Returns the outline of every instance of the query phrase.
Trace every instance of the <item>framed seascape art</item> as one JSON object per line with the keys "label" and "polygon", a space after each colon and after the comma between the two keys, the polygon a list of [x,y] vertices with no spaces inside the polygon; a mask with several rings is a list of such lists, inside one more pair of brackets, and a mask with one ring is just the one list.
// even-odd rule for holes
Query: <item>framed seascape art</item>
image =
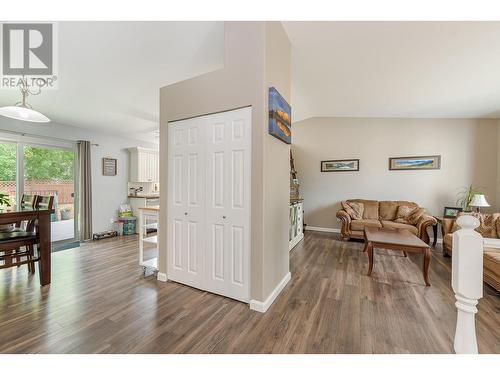
{"label": "framed seascape art", "polygon": [[345,160],[331,160],[321,161],[321,172],[340,172],[359,171],[359,159],[347,159]]}
{"label": "framed seascape art", "polygon": [[435,155],[433,156],[424,156],[402,157],[397,157],[389,158],[389,170],[421,170],[440,169],[441,163],[441,155]]}
{"label": "framed seascape art", "polygon": [[459,213],[463,211],[462,207],[445,207],[444,210],[443,217],[448,218],[455,218],[457,217]]}
{"label": "framed seascape art", "polygon": [[291,144],[291,107],[273,86],[269,90],[269,118],[268,133],[280,140],[288,144]]}

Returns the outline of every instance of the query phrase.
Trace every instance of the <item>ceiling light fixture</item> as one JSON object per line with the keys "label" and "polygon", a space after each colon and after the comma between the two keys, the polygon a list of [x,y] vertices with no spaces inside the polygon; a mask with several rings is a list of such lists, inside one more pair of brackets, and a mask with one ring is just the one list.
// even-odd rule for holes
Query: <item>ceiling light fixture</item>
{"label": "ceiling light fixture", "polygon": [[0,115],[10,118],[18,120],[31,122],[44,123],[50,122],[50,119],[41,113],[32,109],[32,108],[26,101],[26,97],[29,95],[37,95],[41,93],[41,89],[38,85],[38,91],[31,91],[24,76],[20,81],[20,86],[19,86],[22,96],[22,102],[18,102],[13,106],[8,106],[0,107]]}

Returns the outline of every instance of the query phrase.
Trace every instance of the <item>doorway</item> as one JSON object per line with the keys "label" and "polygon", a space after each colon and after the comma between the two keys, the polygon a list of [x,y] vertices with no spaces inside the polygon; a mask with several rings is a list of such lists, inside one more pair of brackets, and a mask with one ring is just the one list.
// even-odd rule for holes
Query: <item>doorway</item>
{"label": "doorway", "polygon": [[8,195],[13,206],[19,205],[21,198],[23,194],[32,194],[48,196],[54,196],[54,212],[51,217],[51,241],[57,248],[76,241],[78,237],[78,222],[75,166],[76,166],[76,146],[72,143],[55,145],[51,144],[43,144],[38,139],[36,143],[27,140],[19,141],[6,140],[0,139],[0,192]]}

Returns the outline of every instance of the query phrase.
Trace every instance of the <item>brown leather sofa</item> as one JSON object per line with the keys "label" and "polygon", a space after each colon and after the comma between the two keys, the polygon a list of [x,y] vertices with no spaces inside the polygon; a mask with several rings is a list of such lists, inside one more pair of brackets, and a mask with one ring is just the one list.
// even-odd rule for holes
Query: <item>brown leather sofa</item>
{"label": "brown leather sofa", "polygon": [[425,214],[419,219],[416,225],[413,225],[395,222],[397,211],[399,206],[419,207],[416,203],[408,201],[383,201],[356,199],[351,199],[346,202],[354,202],[363,203],[364,207],[362,220],[353,220],[347,212],[342,209],[337,212],[336,216],[342,222],[341,235],[344,240],[348,240],[352,238],[364,239],[364,230],[365,226],[394,229],[406,229],[420,238],[425,242],[429,244],[429,237],[427,231],[427,227],[437,224],[436,219],[432,216]]}
{"label": "brown leather sofa", "polygon": [[[500,291],[500,248],[495,248],[483,247],[483,280],[498,291]],[[457,229],[454,225],[456,219],[443,218],[442,223],[443,245],[443,255],[447,256],[451,256],[452,252],[453,232]],[[500,238],[500,213],[492,214],[494,223],[493,227],[494,229],[490,235],[485,235],[483,232],[483,236],[493,238]]]}

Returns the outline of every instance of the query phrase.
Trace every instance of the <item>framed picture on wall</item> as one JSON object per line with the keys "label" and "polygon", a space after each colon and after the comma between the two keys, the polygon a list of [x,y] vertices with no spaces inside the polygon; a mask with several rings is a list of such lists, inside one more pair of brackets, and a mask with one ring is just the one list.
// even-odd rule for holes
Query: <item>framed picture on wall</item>
{"label": "framed picture on wall", "polygon": [[434,155],[432,156],[423,156],[401,157],[395,157],[389,158],[389,170],[423,170],[440,169],[441,165],[441,155]]}
{"label": "framed picture on wall", "polygon": [[455,218],[457,217],[459,213],[463,211],[462,207],[445,207],[444,210],[443,217],[448,218]]}
{"label": "framed picture on wall", "polygon": [[344,160],[331,160],[321,161],[321,172],[340,172],[359,171],[359,159],[346,159]]}
{"label": "framed picture on wall", "polygon": [[104,176],[116,176],[117,174],[117,159],[105,157],[103,158],[102,159],[102,172]]}
{"label": "framed picture on wall", "polygon": [[269,116],[268,133],[280,140],[288,144],[291,144],[291,107],[274,87],[269,87]]}

